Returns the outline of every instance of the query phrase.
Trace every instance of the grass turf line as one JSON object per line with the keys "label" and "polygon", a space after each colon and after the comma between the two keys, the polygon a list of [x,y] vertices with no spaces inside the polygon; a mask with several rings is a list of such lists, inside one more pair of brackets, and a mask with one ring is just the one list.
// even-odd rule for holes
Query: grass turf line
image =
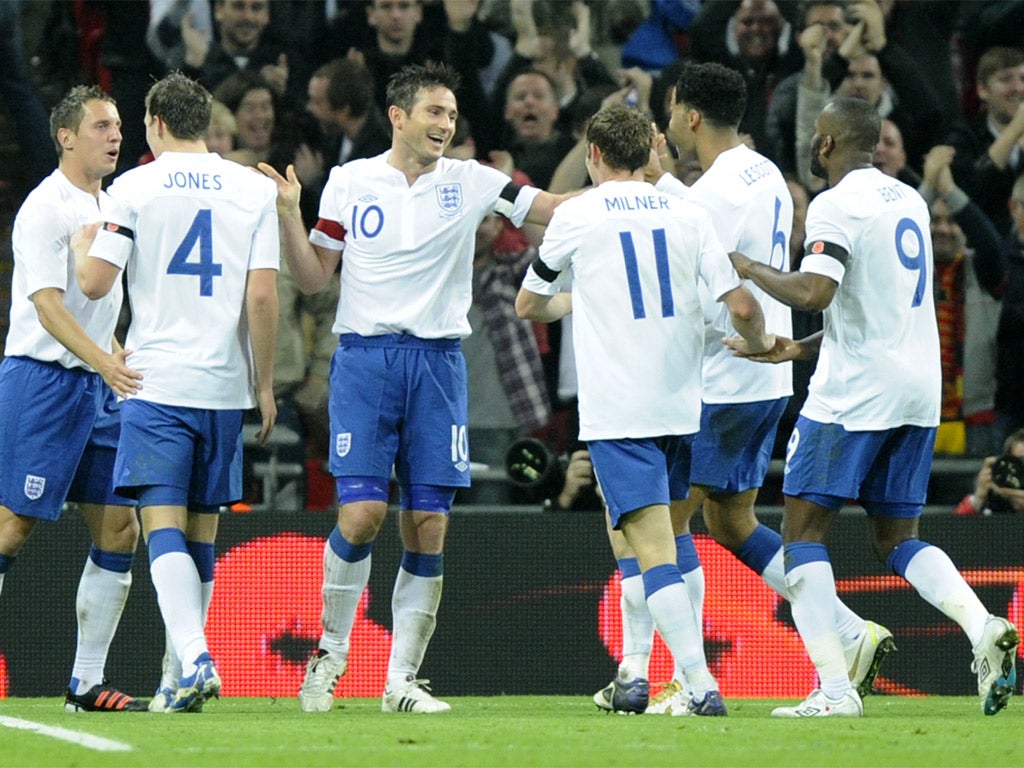
{"label": "grass turf line", "polygon": [[35,734],[0,727],[0,766],[141,766],[320,766],[576,766],[748,766],[794,768],[825,765],[882,768],[886,766],[1004,766],[1017,764],[1024,751],[1024,709],[1016,699],[997,717],[983,717],[975,697],[900,698],[872,696],[867,701],[864,719],[775,720],[768,717],[777,700],[732,699],[728,718],[675,718],[664,716],[619,716],[602,714],[584,697],[448,697],[454,712],[440,715],[383,714],[378,699],[339,699],[331,713],[300,713],[296,699],[230,698],[210,701],[202,715],[172,715],[141,713],[68,714],[62,711],[62,698],[0,700],[0,714],[128,742],[135,750],[124,753],[96,752]]}

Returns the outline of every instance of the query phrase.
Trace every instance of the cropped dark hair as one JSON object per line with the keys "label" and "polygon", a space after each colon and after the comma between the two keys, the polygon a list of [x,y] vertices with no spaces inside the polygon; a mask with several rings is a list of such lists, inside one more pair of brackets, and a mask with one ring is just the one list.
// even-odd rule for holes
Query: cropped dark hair
{"label": "cropped dark hair", "polygon": [[875,107],[863,99],[848,97],[835,97],[826,108],[831,111],[835,122],[835,131],[837,143],[848,146],[860,152],[873,153],[880,137],[881,120]]}
{"label": "cropped dark hair", "polygon": [[402,68],[391,77],[386,90],[386,99],[388,107],[397,106],[407,113],[411,113],[420,89],[448,88],[454,95],[461,85],[461,78],[455,70],[447,65],[429,62],[424,65],[409,65]]}
{"label": "cropped dark hair", "polygon": [[745,112],[747,95],[745,83],[741,74],[735,70],[717,63],[685,64],[678,77],[676,84],[676,103],[681,103],[700,112],[704,120],[717,127],[734,127],[738,126]]}
{"label": "cropped dark hair", "polygon": [[209,126],[212,108],[212,96],[203,86],[179,72],[175,72],[166,76],[153,85],[148,91],[145,101],[149,116],[161,118],[175,138],[187,141],[199,140],[205,136]]}
{"label": "cropped dark hair", "polygon": [[314,77],[327,80],[327,101],[332,109],[348,108],[352,116],[356,118],[364,116],[374,107],[375,83],[371,72],[366,66],[345,58],[339,58],[325,64],[315,71]]}
{"label": "cropped dark hair", "polygon": [[587,127],[586,141],[600,148],[605,162],[610,168],[632,172],[646,165],[650,155],[652,136],[652,128],[649,119],[637,111],[623,105],[614,105],[602,109],[592,117]]}
{"label": "cropped dark hair", "polygon": [[65,128],[76,132],[85,116],[85,104],[89,101],[95,100],[108,102],[116,106],[116,101],[97,86],[79,85],[71,88],[68,92],[52,109],[49,120],[51,137],[55,145],[59,157],[63,154],[63,149],[57,137],[59,130]]}
{"label": "cropped dark hair", "polygon": [[976,83],[984,85],[997,72],[1004,69],[1021,66],[1024,62],[1024,50],[1018,47],[996,46],[988,49],[979,57],[976,70]]}

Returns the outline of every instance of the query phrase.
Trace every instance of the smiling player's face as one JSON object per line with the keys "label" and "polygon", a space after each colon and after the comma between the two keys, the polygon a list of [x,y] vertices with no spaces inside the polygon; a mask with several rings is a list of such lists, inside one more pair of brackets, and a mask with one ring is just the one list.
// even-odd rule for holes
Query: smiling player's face
{"label": "smiling player's face", "polygon": [[442,87],[430,89],[420,89],[410,113],[402,113],[402,118],[396,128],[407,151],[425,165],[436,162],[444,153],[454,134],[458,114],[455,96],[449,89]]}

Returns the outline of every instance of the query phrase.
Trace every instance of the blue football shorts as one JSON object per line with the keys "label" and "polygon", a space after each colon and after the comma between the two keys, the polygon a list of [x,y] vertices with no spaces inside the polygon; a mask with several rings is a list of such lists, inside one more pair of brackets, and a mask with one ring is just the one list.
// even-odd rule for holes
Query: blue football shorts
{"label": "blue football shorts", "polygon": [[865,507],[869,515],[893,517],[915,517],[920,515],[926,499],[936,431],[934,427],[903,426],[877,431],[848,431],[838,424],[825,424],[799,416],[788,444],[783,487],[784,495],[805,499],[831,509],[840,509],[850,498]]}
{"label": "blue football shorts", "polygon": [[470,481],[469,466],[467,380],[465,361],[457,339],[428,340],[402,334],[366,337],[344,333],[331,361],[329,414],[333,443],[330,447],[330,470],[336,478],[355,477],[389,478],[393,469],[401,486],[469,487]]}
{"label": "blue football shorts", "polygon": [[134,500],[114,492],[113,473],[120,433],[120,403],[112,390],[104,384],[103,388],[103,401],[67,496],[68,501],[83,503],[134,506]]}
{"label": "blue football shorts", "polygon": [[668,505],[670,501],[684,499],[688,497],[691,456],[694,435],[648,438],[631,438],[588,441],[588,448],[595,473],[605,498],[613,528],[619,529],[622,516],[643,507],[659,504]]}
{"label": "blue football shorts", "polygon": [[11,356],[0,362],[0,503],[16,514],[46,520],[58,519],[91,434],[107,388],[99,374],[79,368],[68,369],[55,362],[44,362],[25,357]]}
{"label": "blue football shorts", "polygon": [[700,431],[694,440],[691,470],[691,483],[710,487],[716,491],[735,493],[761,487],[768,470],[779,421],[786,407],[789,397],[746,403],[710,404],[702,403]]}
{"label": "blue football shorts", "polygon": [[242,409],[217,410],[164,405],[133,398],[121,403],[121,435],[114,468],[114,480],[117,492],[136,499],[143,487],[159,488],[165,503],[177,506],[217,507],[234,503],[242,497]]}

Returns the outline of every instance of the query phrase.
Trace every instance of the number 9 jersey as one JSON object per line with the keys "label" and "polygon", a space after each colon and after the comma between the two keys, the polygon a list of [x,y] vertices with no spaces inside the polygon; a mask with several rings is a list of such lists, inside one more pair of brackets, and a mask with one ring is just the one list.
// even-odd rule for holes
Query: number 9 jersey
{"label": "number 9 jersey", "polygon": [[279,243],[275,184],[269,179],[214,153],[163,152],[155,161],[123,173],[107,192],[121,207],[120,217],[101,228],[89,254],[126,269],[132,318],[124,347],[134,351],[127,363],[145,376],[138,398],[162,404],[211,409],[249,408],[255,406],[254,385],[244,310],[248,270],[279,268]]}
{"label": "number 9 jersey", "polygon": [[933,261],[928,207],[916,190],[873,168],[851,171],[835,186],[814,197],[807,212],[805,251],[799,270],[831,277],[840,285],[824,314],[824,337],[802,415],[820,423],[837,423],[851,431],[883,430],[905,425],[932,427],[939,423],[941,384],[939,342],[932,285]]}

